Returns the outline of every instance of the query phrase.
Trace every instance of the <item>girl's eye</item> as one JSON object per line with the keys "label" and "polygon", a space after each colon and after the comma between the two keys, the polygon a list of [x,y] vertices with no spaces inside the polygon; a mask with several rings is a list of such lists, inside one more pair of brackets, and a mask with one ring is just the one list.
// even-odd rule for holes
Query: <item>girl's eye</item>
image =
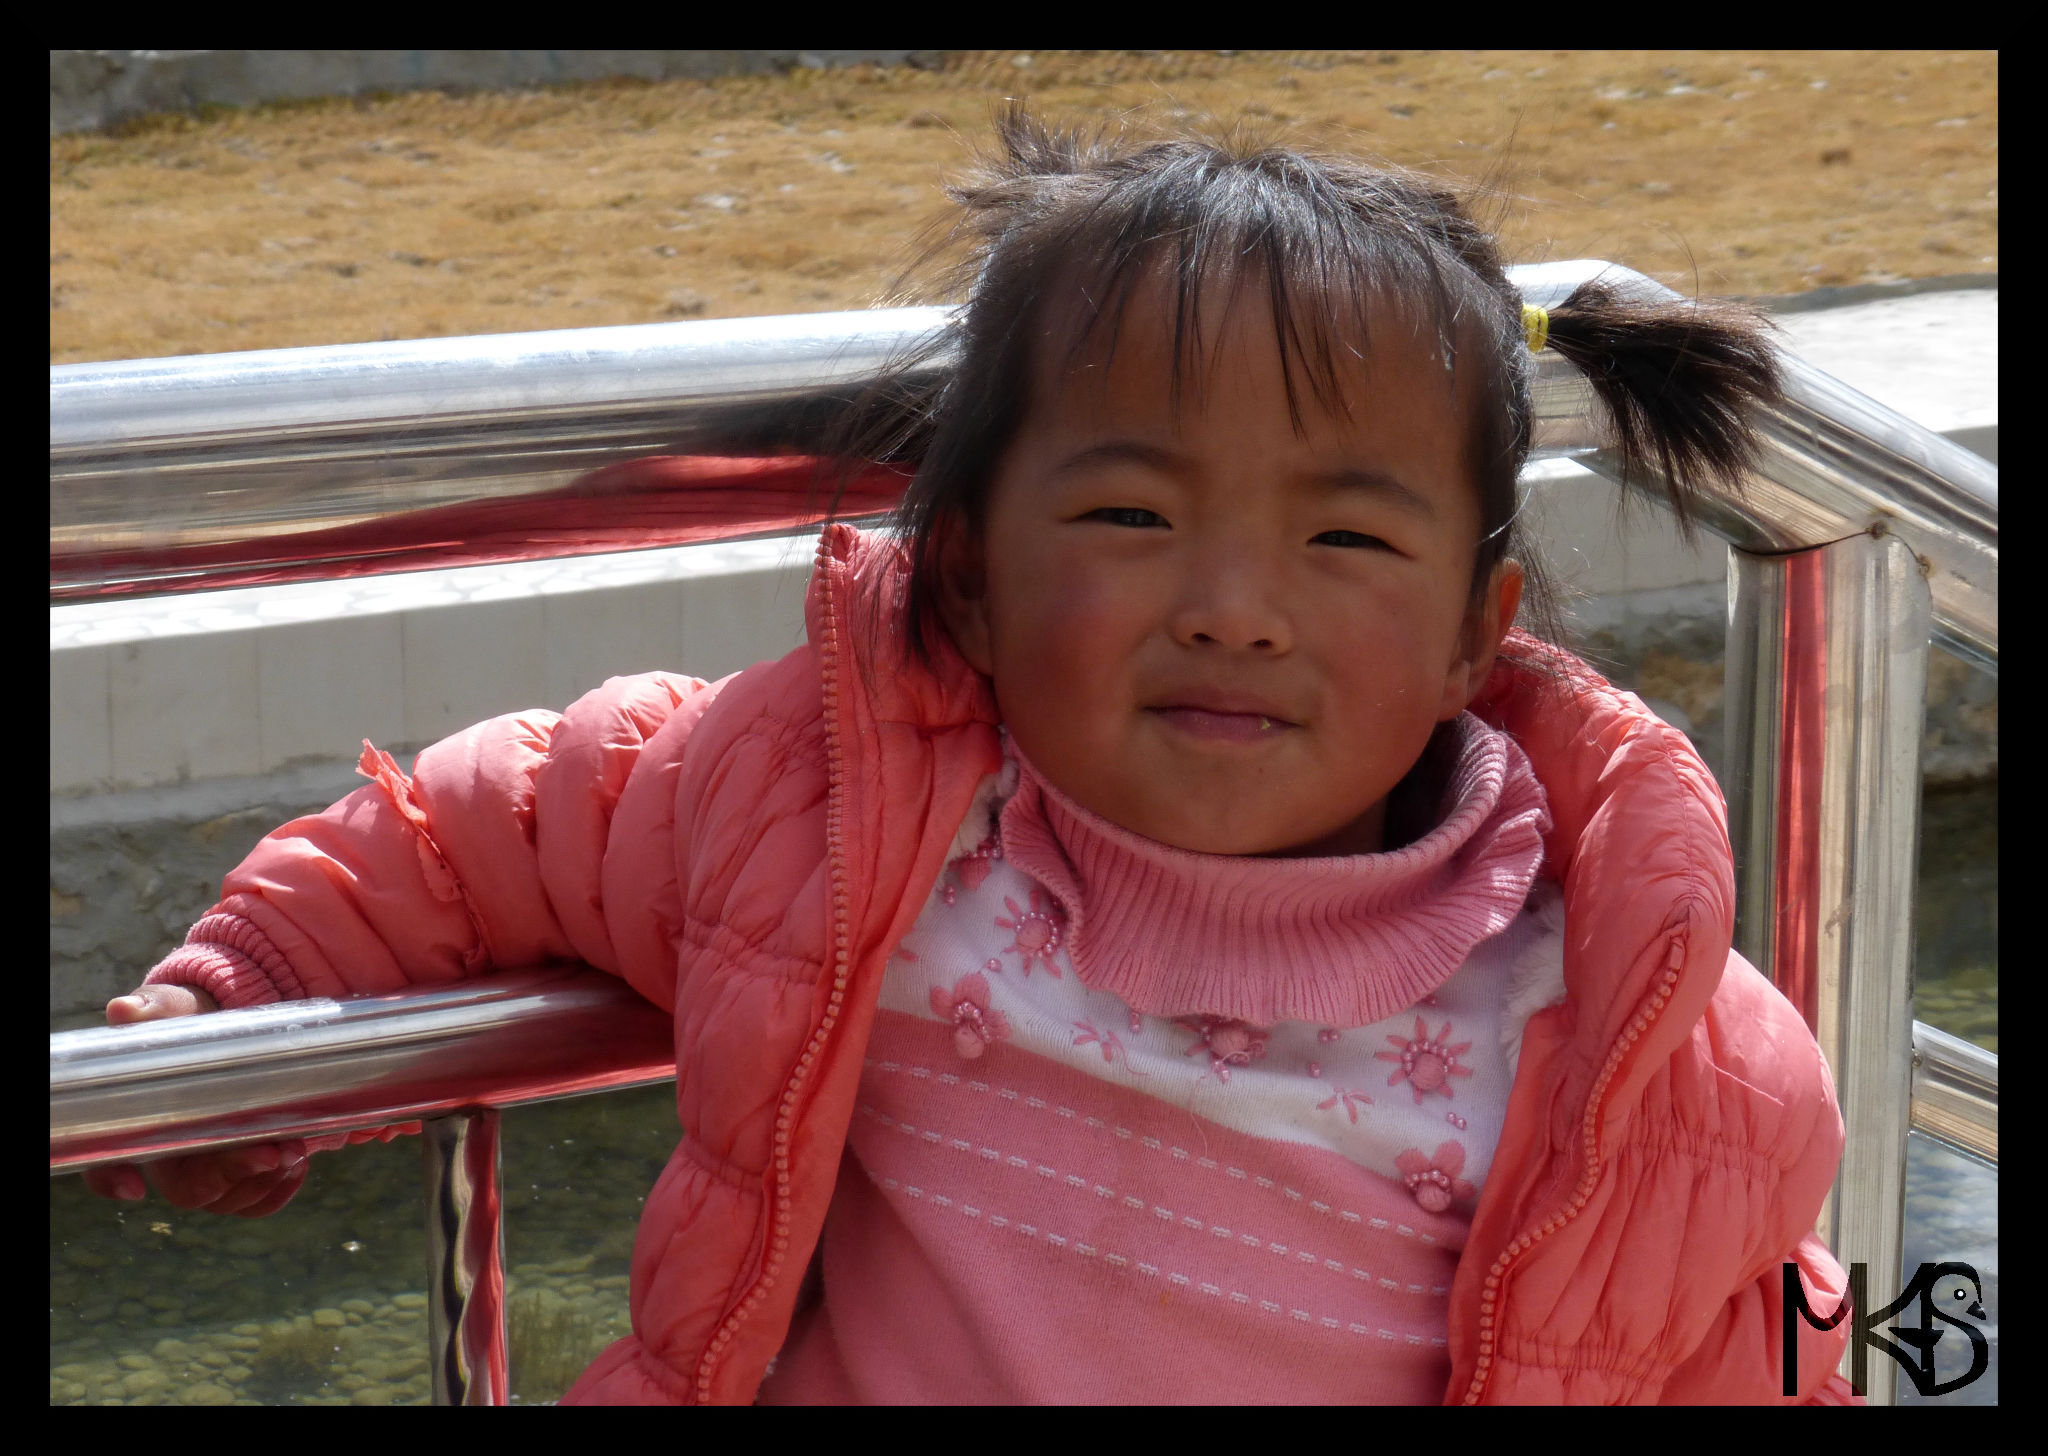
{"label": "girl's eye", "polygon": [[1166,525],[1164,519],[1154,512],[1143,508],[1103,508],[1088,513],[1087,519],[1101,520],[1119,526],[1145,528]]}
{"label": "girl's eye", "polygon": [[1349,548],[1374,548],[1389,549],[1386,542],[1380,538],[1349,530],[1334,530],[1321,533],[1313,539],[1312,544],[1317,543]]}

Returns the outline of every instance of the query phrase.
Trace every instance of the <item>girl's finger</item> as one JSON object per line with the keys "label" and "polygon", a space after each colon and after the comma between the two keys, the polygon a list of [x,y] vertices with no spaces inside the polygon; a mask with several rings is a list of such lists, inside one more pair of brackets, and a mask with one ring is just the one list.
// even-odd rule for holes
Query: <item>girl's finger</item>
{"label": "girl's finger", "polygon": [[101,1197],[126,1201],[137,1201],[146,1196],[147,1187],[141,1169],[134,1165],[109,1165],[86,1170],[82,1176],[89,1190]]}
{"label": "girl's finger", "polygon": [[207,994],[188,987],[172,985],[148,985],[110,1001],[105,1009],[109,1024],[122,1025],[194,1014],[217,1009],[216,1003]]}
{"label": "girl's finger", "polygon": [[302,1162],[284,1173],[274,1187],[259,1201],[235,1212],[234,1217],[257,1218],[269,1216],[284,1207],[295,1196],[307,1176],[307,1168]]}

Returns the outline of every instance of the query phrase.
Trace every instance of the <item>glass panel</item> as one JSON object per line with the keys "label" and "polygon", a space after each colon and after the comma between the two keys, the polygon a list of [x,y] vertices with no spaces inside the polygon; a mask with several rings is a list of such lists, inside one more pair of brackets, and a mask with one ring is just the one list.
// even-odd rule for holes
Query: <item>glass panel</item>
{"label": "glass panel", "polygon": [[153,1191],[141,1204],[100,1199],[76,1175],[51,1179],[51,1404],[142,1404],[362,1405],[427,1403],[426,1252],[418,1139],[400,1138],[315,1157],[299,1195],[280,1214],[251,1221],[172,1208]]}
{"label": "glass panel", "polygon": [[500,1121],[511,1404],[553,1403],[607,1346],[630,1332],[628,1286],[633,1246],[641,1209],[680,1137],[673,1082],[622,1092],[509,1109]]}
{"label": "glass panel", "polygon": [[[1902,1278],[1897,1290],[1872,1290],[1873,1299],[1891,1300],[1922,1263],[1956,1262],[1969,1265],[1979,1275],[1984,1321],[1972,1321],[1963,1313],[1966,1303],[1953,1297],[1968,1281],[1954,1277],[1940,1279],[1933,1288],[1935,1306],[1957,1320],[1975,1325],[1989,1344],[1986,1371],[1970,1384],[1944,1394],[1920,1397],[1902,1371],[1898,1384],[1900,1405],[1996,1405],[1998,1401],[1998,1265],[1997,1170],[1916,1133],[1909,1138],[1906,1214]],[[1972,1343],[1963,1330],[1930,1322],[1941,1333],[1933,1348],[1935,1380],[1945,1383],[1963,1376],[1972,1364]],[[1917,1329],[1922,1325],[1916,1304],[1891,1323]],[[1871,1359],[1888,1358],[1873,1350]]]}

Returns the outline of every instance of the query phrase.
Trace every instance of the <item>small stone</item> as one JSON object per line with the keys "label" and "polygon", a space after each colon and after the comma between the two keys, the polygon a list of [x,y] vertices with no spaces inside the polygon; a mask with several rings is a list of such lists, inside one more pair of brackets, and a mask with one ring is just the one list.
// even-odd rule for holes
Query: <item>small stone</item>
{"label": "small stone", "polygon": [[242,1337],[253,1337],[262,1334],[264,1326],[257,1323],[244,1323],[232,1326],[232,1335]]}
{"label": "small stone", "polygon": [[169,1386],[169,1379],[163,1372],[153,1369],[140,1369],[129,1372],[120,1382],[122,1390],[131,1398],[162,1390]]}
{"label": "small stone", "polygon": [[592,1294],[594,1290],[594,1285],[588,1282],[576,1281],[565,1284],[560,1291],[563,1296],[569,1298],[576,1298]]}
{"label": "small stone", "polygon": [[221,1341],[224,1348],[239,1351],[254,1351],[262,1348],[262,1340],[255,1338],[238,1334]]}
{"label": "small stone", "polygon": [[400,1310],[424,1310],[427,1304],[427,1297],[420,1293],[401,1293],[395,1295],[392,1302]]}
{"label": "small stone", "polygon": [[630,1276],[608,1276],[595,1279],[593,1283],[597,1289],[612,1291],[630,1288]]}
{"label": "small stone", "polygon": [[354,1326],[364,1325],[366,1319],[362,1314],[351,1311],[346,1314],[346,1318],[349,1325]]}
{"label": "small stone", "polygon": [[171,1312],[183,1309],[183,1301],[171,1295],[158,1293],[146,1296],[143,1302],[149,1310],[160,1312]]}
{"label": "small stone", "polygon": [[180,1310],[170,1310],[151,1316],[150,1322],[159,1327],[177,1327],[185,1323],[185,1314]]}
{"label": "small stone", "polygon": [[547,1273],[562,1275],[586,1273],[594,1261],[594,1255],[585,1254],[552,1262],[544,1266]]}
{"label": "small stone", "polygon": [[115,1363],[123,1370],[136,1371],[153,1368],[156,1362],[153,1356],[136,1353],[120,1356]]}
{"label": "small stone", "polygon": [[373,1383],[364,1375],[355,1373],[349,1373],[341,1376],[334,1382],[337,1388],[343,1391],[353,1393],[368,1386]]}
{"label": "small stone", "polygon": [[370,1301],[361,1299],[351,1299],[342,1301],[339,1306],[344,1312],[355,1314],[368,1315],[374,1313],[375,1307]]}
{"label": "small stone", "polygon": [[196,1352],[184,1341],[173,1338],[166,1338],[156,1342],[152,1349],[152,1353],[157,1360],[169,1363],[177,1363],[190,1360]]}
{"label": "small stone", "polygon": [[55,1366],[51,1371],[53,1378],[71,1381],[82,1381],[92,1378],[99,1372],[95,1366],[82,1363],[66,1363]]}
{"label": "small stone", "polygon": [[181,1403],[188,1405],[228,1405],[234,1402],[234,1394],[224,1386],[207,1381],[188,1386],[181,1396]]}
{"label": "small stone", "polygon": [[364,1386],[354,1391],[352,1399],[354,1405],[363,1406],[385,1406],[394,1403],[401,1392],[388,1385],[373,1384]]}
{"label": "small stone", "polygon": [[85,1398],[87,1394],[87,1386],[75,1380],[60,1378],[52,1375],[50,1400],[52,1404],[63,1403]]}
{"label": "small stone", "polygon": [[323,1328],[338,1328],[347,1326],[347,1317],[340,1309],[322,1308],[314,1311],[312,1315],[312,1322],[315,1326]]}
{"label": "small stone", "polygon": [[250,1367],[242,1365],[229,1365],[222,1373],[222,1378],[230,1383],[239,1384],[250,1379],[253,1373]]}

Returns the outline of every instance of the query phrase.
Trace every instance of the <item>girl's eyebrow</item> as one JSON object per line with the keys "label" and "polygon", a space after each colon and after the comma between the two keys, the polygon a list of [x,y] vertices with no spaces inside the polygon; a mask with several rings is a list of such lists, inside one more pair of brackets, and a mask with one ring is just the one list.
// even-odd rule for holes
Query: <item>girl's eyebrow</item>
{"label": "girl's eyebrow", "polygon": [[[1435,506],[1425,495],[1391,475],[1363,467],[1346,467],[1307,476],[1304,484],[1323,493],[1359,492],[1380,498],[1392,506],[1433,522],[1438,517]],[[1124,438],[1094,444],[1069,455],[1053,467],[1053,474],[1103,465],[1131,464],[1169,475],[1191,474],[1196,463],[1190,456],[1165,447]]]}
{"label": "girl's eyebrow", "polygon": [[1311,476],[1310,483],[1330,492],[1359,491],[1376,496],[1401,509],[1431,521],[1436,519],[1437,513],[1433,503],[1423,494],[1396,478],[1377,471],[1359,468],[1345,468]]}
{"label": "girl's eyebrow", "polygon": [[1060,460],[1052,469],[1054,474],[1101,465],[1132,464],[1167,474],[1182,474],[1192,469],[1194,462],[1190,457],[1166,448],[1131,440],[1111,440],[1086,447]]}

